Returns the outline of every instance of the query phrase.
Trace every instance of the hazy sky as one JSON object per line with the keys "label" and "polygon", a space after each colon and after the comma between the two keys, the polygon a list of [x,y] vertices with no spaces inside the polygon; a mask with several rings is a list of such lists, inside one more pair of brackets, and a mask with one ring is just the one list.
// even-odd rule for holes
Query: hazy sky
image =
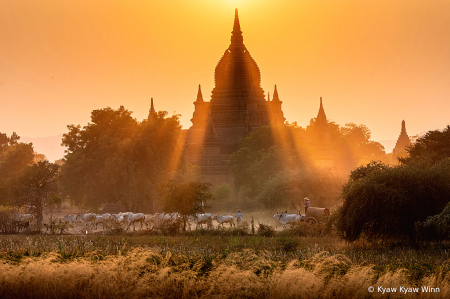
{"label": "hazy sky", "polygon": [[450,0],[397,0],[393,1],[351,0],[136,0],[129,1],[55,0],[1,0],[0,6],[0,131],[10,134],[15,130],[20,136],[35,137],[50,136],[66,132],[68,124],[87,124],[92,110],[123,105],[138,119],[147,118],[151,97],[155,98],[155,109],[181,114],[183,128],[190,127],[198,85],[202,85],[204,99],[209,101],[214,82],[214,69],[230,42],[235,7],[239,9],[239,16],[245,44],[260,68],[263,89],[272,93],[276,83],[286,119],[305,127],[317,114],[321,95],[327,117],[341,125],[350,122],[368,125],[374,140],[397,139],[404,118],[409,136],[432,129],[441,129],[450,123]]}

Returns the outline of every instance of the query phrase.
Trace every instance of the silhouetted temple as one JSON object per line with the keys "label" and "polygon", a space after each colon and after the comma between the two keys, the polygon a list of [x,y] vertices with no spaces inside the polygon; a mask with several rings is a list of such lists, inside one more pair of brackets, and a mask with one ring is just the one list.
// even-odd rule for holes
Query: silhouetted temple
{"label": "silhouetted temple", "polygon": [[403,119],[402,124],[401,132],[397,141],[394,149],[393,150],[393,156],[396,157],[400,154],[400,153],[405,152],[407,146],[411,145],[411,143],[408,135],[406,131],[405,122]]}
{"label": "silhouetted temple", "polygon": [[320,104],[318,113],[316,118],[310,120],[310,125],[307,129],[312,131],[310,135],[315,136],[311,140],[311,144],[309,144],[309,148],[312,156],[316,164],[316,166],[329,168],[334,167],[334,163],[335,155],[333,149],[332,143],[330,139],[330,133],[328,121],[323,106],[322,97],[320,97]]}
{"label": "silhouetted temple", "polygon": [[150,120],[154,119],[155,115],[157,114],[154,108],[153,99],[152,97],[151,100],[151,107],[149,111],[148,120],[148,121],[152,121]]}
{"label": "silhouetted temple", "polygon": [[230,47],[226,49],[215,70],[215,86],[212,91],[210,102],[204,101],[200,85],[199,87],[197,97],[194,103],[195,109],[191,120],[192,125],[186,133],[186,157],[192,163],[200,166],[202,173],[206,179],[214,184],[219,184],[223,182],[232,183],[232,179],[226,166],[227,161],[230,155],[239,148],[241,138],[246,136],[253,130],[263,125],[267,125],[271,122],[283,124],[285,120],[276,86],[273,95],[273,100],[267,99],[261,86],[261,79],[259,67],[251,56],[243,42],[243,37],[236,8]]}

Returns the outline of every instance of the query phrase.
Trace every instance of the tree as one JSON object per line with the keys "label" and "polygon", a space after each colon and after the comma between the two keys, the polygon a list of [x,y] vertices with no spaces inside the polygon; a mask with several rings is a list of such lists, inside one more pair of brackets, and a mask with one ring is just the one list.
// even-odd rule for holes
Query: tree
{"label": "tree", "polygon": [[417,138],[415,143],[406,149],[408,154],[406,157],[397,158],[402,164],[413,165],[421,164],[426,166],[427,165],[433,165],[446,158],[450,158],[450,126],[448,126],[441,131],[440,130],[428,131],[424,136]]}
{"label": "tree", "polygon": [[[294,124],[263,126],[254,131],[246,138],[242,139],[240,149],[231,155],[227,164],[234,178],[235,190],[242,193],[245,197],[261,199],[267,206],[277,202],[274,197],[279,190],[284,190],[285,198],[284,204],[293,201],[294,190],[299,189],[298,185],[304,185],[305,179],[311,181],[299,174],[310,174],[321,182],[326,181],[333,185],[332,192],[328,193],[317,202],[317,204],[329,204],[335,193],[335,183],[341,181],[339,177],[347,174],[352,169],[364,163],[385,158],[384,149],[381,144],[370,140],[371,134],[367,126],[350,123],[342,127],[330,121],[325,128],[312,121],[306,130]],[[331,176],[325,172],[315,172],[316,165],[325,160],[331,162],[334,174]],[[310,191],[317,194],[316,199],[320,197],[316,191]],[[309,187],[304,190],[316,190]],[[317,185],[308,182],[309,186]]]}
{"label": "tree", "polygon": [[38,228],[41,229],[43,217],[43,210],[47,203],[53,203],[55,196],[59,194],[59,165],[51,163],[46,160],[29,166],[16,178],[12,184],[12,190],[15,205],[20,206],[29,205],[35,207],[37,214],[37,218]]}
{"label": "tree", "polygon": [[408,239],[412,244],[416,243],[415,223],[423,221],[429,216],[435,215],[441,212],[450,197],[450,158],[434,166],[426,168],[404,165],[393,167],[371,164],[360,168],[353,172],[349,181],[344,187],[342,193],[343,205],[340,209],[337,223],[337,227],[345,239],[353,241],[359,238],[363,235],[371,239],[397,238]]}
{"label": "tree", "polygon": [[27,165],[31,165],[33,163],[34,151],[31,143],[17,143],[20,138],[15,132],[9,138],[5,133],[0,133],[0,202],[5,203],[10,199],[9,197],[10,181],[24,170]]}
{"label": "tree", "polygon": [[340,163],[340,168],[349,171],[361,165],[367,164],[371,161],[386,160],[384,148],[379,142],[370,140],[371,136],[370,130],[364,125],[357,125],[353,123],[346,123],[343,127],[339,127],[338,137],[336,138],[334,142]]}
{"label": "tree", "polygon": [[299,210],[305,197],[310,198],[313,205],[320,207],[331,207],[335,205],[340,193],[342,185],[341,178],[329,170],[322,170],[311,168],[296,168],[298,169],[286,170],[278,173],[262,186],[259,194],[257,198],[268,208],[283,208],[288,206],[292,209]]}
{"label": "tree", "polygon": [[204,209],[207,208],[207,202],[213,198],[212,194],[210,190],[211,184],[198,181],[194,181],[186,183],[178,184],[171,180],[167,185],[167,190],[164,204],[163,211],[171,213],[172,212],[177,212],[182,216],[183,222],[183,231],[186,231],[186,225],[189,216],[194,216],[198,213],[205,213]]}
{"label": "tree", "polygon": [[232,194],[232,187],[226,183],[222,183],[221,185],[215,187],[213,192],[213,196],[215,200],[221,201],[224,202],[229,199]]}
{"label": "tree", "polygon": [[169,174],[180,165],[175,165],[174,160],[182,164],[182,159],[177,159],[181,151],[178,139],[181,128],[178,114],[167,118],[167,112],[161,111],[150,121],[146,120],[139,122],[131,116],[131,112],[122,106],[116,110],[108,108],[93,111],[91,115],[91,122],[83,128],[79,125],[68,125],[69,132],[63,135],[62,144],[68,148],[62,168],[61,178],[63,190],[73,203],[84,209],[97,209],[103,204],[110,202],[119,202],[123,204],[131,211],[152,211],[153,201],[157,196],[157,192],[161,183],[169,178]]}
{"label": "tree", "polygon": [[305,132],[305,130],[295,124],[291,125],[275,125],[263,126],[251,133],[249,137],[242,139],[240,149],[231,155],[227,164],[234,178],[235,188],[236,192],[243,191],[244,196],[249,197],[253,197],[257,196],[261,186],[269,180],[275,174],[283,170],[307,165],[309,159],[306,151],[303,147],[298,146]]}
{"label": "tree", "polygon": [[5,180],[12,177],[23,170],[25,166],[29,165],[33,163],[34,153],[32,143],[20,143],[16,142],[21,138],[14,132],[9,139],[6,134],[0,132],[0,180]]}

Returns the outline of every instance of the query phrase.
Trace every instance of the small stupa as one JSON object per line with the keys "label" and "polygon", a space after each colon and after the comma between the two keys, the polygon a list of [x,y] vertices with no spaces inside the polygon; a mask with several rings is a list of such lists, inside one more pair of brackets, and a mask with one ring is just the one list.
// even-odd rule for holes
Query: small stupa
{"label": "small stupa", "polygon": [[406,131],[405,122],[403,119],[402,124],[401,132],[397,141],[394,149],[393,150],[393,156],[396,157],[401,153],[406,151],[406,147],[412,144],[411,143],[411,142],[408,135]]}

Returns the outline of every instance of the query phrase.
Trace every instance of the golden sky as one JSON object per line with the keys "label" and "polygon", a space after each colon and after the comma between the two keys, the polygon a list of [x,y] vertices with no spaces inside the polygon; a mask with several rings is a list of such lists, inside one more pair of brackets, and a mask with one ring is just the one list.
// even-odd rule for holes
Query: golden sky
{"label": "golden sky", "polygon": [[263,89],[272,93],[276,83],[286,119],[305,127],[317,114],[321,95],[327,117],[341,125],[350,122],[368,125],[374,140],[397,139],[404,118],[409,136],[429,130],[441,129],[450,123],[450,1],[442,0],[363,0],[131,0],[69,0],[1,0],[0,6],[0,131],[10,134],[15,130],[20,136],[35,137],[50,136],[66,132],[68,124],[87,124],[92,110],[123,105],[138,119],[146,119],[152,96],[156,109],[179,113],[184,128],[190,127],[198,85],[202,85],[204,99],[209,101],[214,82],[214,69],[230,42],[235,7],[239,9],[240,22],[245,44],[260,68]]}

